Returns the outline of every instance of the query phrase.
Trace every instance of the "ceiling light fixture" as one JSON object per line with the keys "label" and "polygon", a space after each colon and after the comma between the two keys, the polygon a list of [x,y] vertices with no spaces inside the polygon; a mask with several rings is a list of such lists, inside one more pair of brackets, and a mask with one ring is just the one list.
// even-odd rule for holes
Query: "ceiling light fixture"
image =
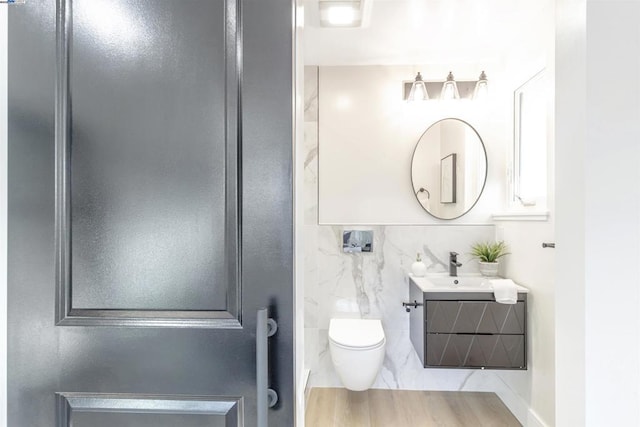
{"label": "ceiling light fixture", "polygon": [[328,27],[347,28],[360,27],[364,26],[370,15],[371,7],[371,0],[319,0],[320,25],[323,27]]}
{"label": "ceiling light fixture", "polygon": [[330,25],[335,26],[349,26],[353,25],[356,20],[357,15],[357,11],[354,6],[346,5],[338,5],[327,8],[327,21]]}

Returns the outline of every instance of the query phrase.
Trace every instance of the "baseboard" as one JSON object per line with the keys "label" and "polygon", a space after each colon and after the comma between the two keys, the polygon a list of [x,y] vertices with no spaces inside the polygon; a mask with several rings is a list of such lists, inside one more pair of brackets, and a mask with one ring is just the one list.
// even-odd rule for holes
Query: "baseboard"
{"label": "baseboard", "polygon": [[305,397],[307,397],[309,392],[308,387],[308,383],[310,375],[310,369],[304,369],[302,379],[302,387],[301,389],[304,393]]}
{"label": "baseboard", "polygon": [[548,425],[541,420],[537,413],[530,408],[528,410],[528,427],[549,427]]}
{"label": "baseboard", "polygon": [[297,388],[298,399],[305,398],[308,396],[308,389],[307,391],[309,377],[310,375],[310,370],[308,369],[303,369],[302,375],[301,376],[299,380],[298,389]]}
{"label": "baseboard", "polygon": [[507,407],[524,427],[549,427],[538,415],[535,411],[533,411],[525,401],[518,395],[510,390],[508,391],[502,391],[496,393]]}
{"label": "baseboard", "polygon": [[299,380],[298,388],[296,394],[297,403],[296,406],[296,427],[304,427],[305,413],[309,395],[309,390],[307,389],[310,372],[309,369],[303,369],[302,375]]}

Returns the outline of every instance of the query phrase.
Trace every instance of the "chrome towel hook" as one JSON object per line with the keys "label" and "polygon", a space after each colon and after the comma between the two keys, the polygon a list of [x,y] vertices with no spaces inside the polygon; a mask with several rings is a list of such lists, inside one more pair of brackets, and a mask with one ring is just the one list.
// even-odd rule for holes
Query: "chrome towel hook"
{"label": "chrome towel hook", "polygon": [[417,191],[416,192],[416,196],[420,193],[422,193],[423,192],[427,194],[427,199],[430,199],[430,192],[426,189],[423,187],[422,187]]}

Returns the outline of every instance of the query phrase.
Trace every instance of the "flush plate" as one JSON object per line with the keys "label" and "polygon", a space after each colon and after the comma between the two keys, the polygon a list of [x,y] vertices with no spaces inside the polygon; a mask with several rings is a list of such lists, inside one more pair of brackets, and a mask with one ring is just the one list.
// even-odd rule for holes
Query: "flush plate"
{"label": "flush plate", "polygon": [[373,246],[373,230],[343,230],[343,252],[349,253],[372,252]]}

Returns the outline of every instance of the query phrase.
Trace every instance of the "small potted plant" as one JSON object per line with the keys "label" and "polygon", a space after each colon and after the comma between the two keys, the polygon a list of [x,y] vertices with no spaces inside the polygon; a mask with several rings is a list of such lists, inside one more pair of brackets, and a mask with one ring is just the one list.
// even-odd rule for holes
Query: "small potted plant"
{"label": "small potted plant", "polygon": [[499,242],[485,242],[475,243],[471,248],[471,255],[479,261],[480,272],[483,276],[496,277],[498,272],[499,264],[499,258],[500,258],[508,254],[507,250],[507,246],[503,240]]}

